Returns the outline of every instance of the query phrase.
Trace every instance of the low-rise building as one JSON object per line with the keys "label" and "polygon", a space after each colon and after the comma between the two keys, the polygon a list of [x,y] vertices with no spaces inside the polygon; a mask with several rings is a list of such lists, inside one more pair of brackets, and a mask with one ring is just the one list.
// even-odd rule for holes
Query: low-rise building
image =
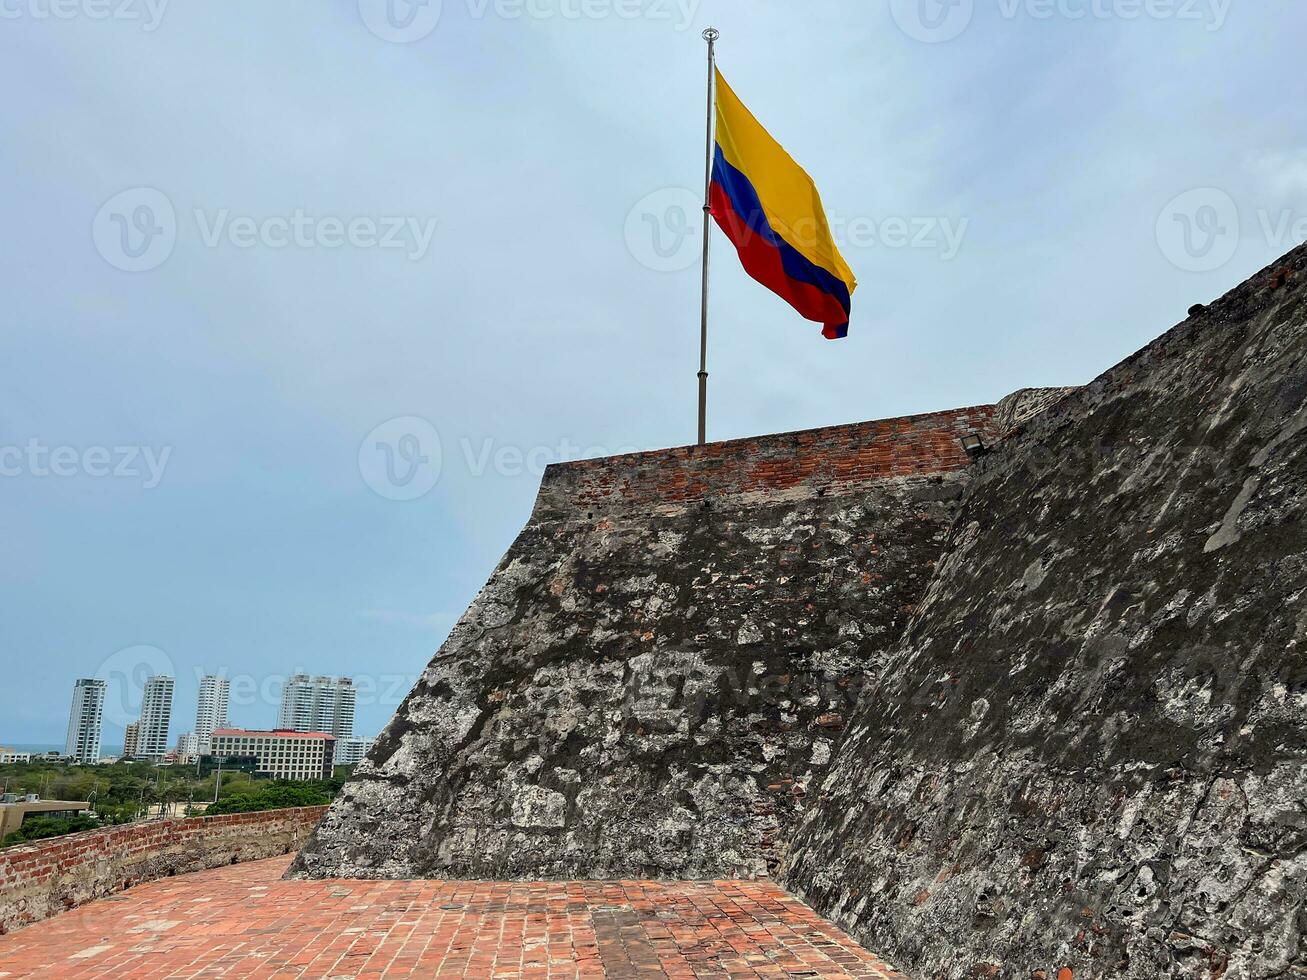
{"label": "low-rise building", "polygon": [[0,838],[19,829],[27,817],[48,816],[70,818],[90,808],[90,801],[69,801],[43,800],[34,794],[23,796],[15,794],[6,794],[0,798]]}
{"label": "low-rise building", "polygon": [[258,762],[257,773],[275,778],[295,780],[327,779],[332,776],[336,737],[324,732],[301,732],[278,729],[270,731],[234,729],[217,729],[212,734],[212,757],[255,757]]}
{"label": "low-rise building", "polygon": [[0,747],[0,764],[21,764],[30,763],[32,756],[30,752],[21,752],[5,747]]}
{"label": "low-rise building", "polygon": [[197,778],[205,779],[219,772],[223,773],[242,772],[254,777],[267,774],[260,773],[258,757],[252,756],[245,756],[233,755],[217,756],[202,753],[195,765],[195,774]]}

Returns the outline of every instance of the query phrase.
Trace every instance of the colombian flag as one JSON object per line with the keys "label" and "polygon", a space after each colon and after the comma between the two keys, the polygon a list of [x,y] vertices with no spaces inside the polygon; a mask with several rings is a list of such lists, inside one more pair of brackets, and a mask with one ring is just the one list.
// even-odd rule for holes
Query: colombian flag
{"label": "colombian flag", "polygon": [[846,337],[856,278],[836,248],[815,183],[753,116],[716,71],[716,144],[710,191],[710,209],[718,225],[735,246],[748,274],[791,304],[803,317],[824,324],[823,335],[830,340]]}

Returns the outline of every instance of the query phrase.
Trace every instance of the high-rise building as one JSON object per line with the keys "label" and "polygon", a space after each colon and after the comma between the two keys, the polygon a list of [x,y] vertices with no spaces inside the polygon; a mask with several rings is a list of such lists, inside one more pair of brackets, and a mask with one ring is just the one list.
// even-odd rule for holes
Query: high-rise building
{"label": "high-rise building", "polygon": [[135,758],[139,750],[139,733],[140,729],[139,722],[131,722],[125,726],[124,737],[123,758]]}
{"label": "high-rise building", "polygon": [[149,677],[145,682],[139,726],[139,741],[137,757],[156,761],[162,759],[168,752],[172,702],[175,682],[172,676],[160,675]]}
{"label": "high-rise building", "polygon": [[290,677],[283,688],[278,725],[278,729],[305,732],[324,732],[340,738],[352,735],[357,697],[357,691],[350,678],[313,677],[303,674],[297,674]]}
{"label": "high-rise building", "polygon": [[228,728],[229,679],[207,674],[201,679],[194,734],[198,742],[198,754],[211,754],[211,735],[214,730]]}
{"label": "high-rise building", "polygon": [[348,736],[339,738],[336,743],[334,764],[339,765],[356,765],[361,762],[374,743],[375,739],[358,736]]}
{"label": "high-rise building", "polygon": [[79,764],[95,764],[99,761],[102,719],[106,688],[105,680],[82,678],[75,682],[66,737],[65,754]]}

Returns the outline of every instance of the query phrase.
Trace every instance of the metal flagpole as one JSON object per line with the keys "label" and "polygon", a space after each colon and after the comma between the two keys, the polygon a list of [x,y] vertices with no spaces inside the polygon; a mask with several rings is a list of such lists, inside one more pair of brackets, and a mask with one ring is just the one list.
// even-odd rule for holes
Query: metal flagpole
{"label": "metal flagpole", "polygon": [[708,46],[707,133],[705,171],[705,190],[703,212],[703,238],[700,365],[698,375],[698,445],[706,444],[707,359],[709,281],[711,188],[714,142],[714,121],[715,44],[721,34],[714,28],[710,27],[701,33]]}

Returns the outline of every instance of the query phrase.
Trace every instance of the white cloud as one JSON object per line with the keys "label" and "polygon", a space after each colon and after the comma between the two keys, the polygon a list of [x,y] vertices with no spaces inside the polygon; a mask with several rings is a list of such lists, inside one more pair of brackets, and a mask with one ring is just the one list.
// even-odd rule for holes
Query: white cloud
{"label": "white cloud", "polygon": [[1307,194],[1307,146],[1293,149],[1250,153],[1248,159],[1248,167],[1257,178],[1262,181],[1264,187],[1276,200],[1270,203],[1287,203],[1287,199]]}

